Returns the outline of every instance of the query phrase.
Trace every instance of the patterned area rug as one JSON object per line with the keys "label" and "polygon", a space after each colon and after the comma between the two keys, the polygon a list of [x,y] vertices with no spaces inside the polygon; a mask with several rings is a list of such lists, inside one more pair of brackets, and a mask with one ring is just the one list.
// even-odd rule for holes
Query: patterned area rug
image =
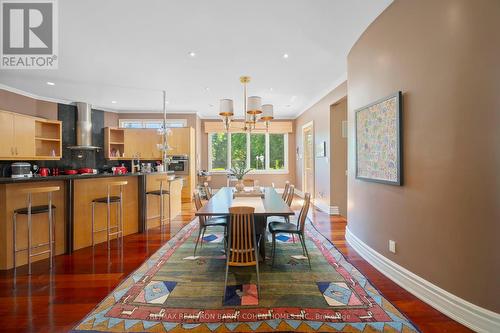
{"label": "patterned area rug", "polygon": [[[269,258],[260,265],[260,295],[257,290],[255,267],[230,267],[226,299],[223,299],[224,290],[225,258],[222,249],[221,230],[208,230],[195,257],[192,256],[199,223],[195,220],[182,230],[122,283],[74,328],[73,332],[181,332],[185,331],[208,332],[267,332],[271,331],[374,332],[419,332],[413,324],[378,292],[356,268],[352,266],[330,242],[308,223],[306,231],[307,237],[306,241],[311,259],[311,270],[297,239],[295,244],[289,237],[281,237],[277,243],[277,254],[274,269]],[[270,244],[266,244],[266,253],[271,253]]]}

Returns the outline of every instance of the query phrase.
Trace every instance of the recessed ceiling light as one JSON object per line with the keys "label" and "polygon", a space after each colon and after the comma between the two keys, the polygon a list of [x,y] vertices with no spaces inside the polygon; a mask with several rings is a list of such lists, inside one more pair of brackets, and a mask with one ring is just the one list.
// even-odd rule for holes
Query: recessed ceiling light
{"label": "recessed ceiling light", "polygon": [[209,107],[214,107],[214,105],[213,104],[209,104],[208,103]]}
{"label": "recessed ceiling light", "polygon": [[51,86],[55,86],[55,83],[53,82],[47,81],[46,84]]}
{"label": "recessed ceiling light", "polygon": [[165,101],[165,104],[169,104],[170,102],[169,101]]}
{"label": "recessed ceiling light", "polygon": [[118,101],[113,101],[115,100],[111,101],[112,104],[116,104],[117,102]]}
{"label": "recessed ceiling light", "polygon": [[286,59],[290,58],[289,57],[289,54],[285,53],[284,55],[283,53],[283,58]]}
{"label": "recessed ceiling light", "polygon": [[291,106],[292,105],[288,104],[284,106],[287,108],[290,108]]}
{"label": "recessed ceiling light", "polygon": [[207,91],[209,91],[211,89],[208,87],[203,88]]}
{"label": "recessed ceiling light", "polygon": [[272,92],[273,90],[272,86],[269,90]]}
{"label": "recessed ceiling light", "polygon": [[189,52],[189,54],[190,57],[195,57],[196,55],[197,54],[193,51]]}

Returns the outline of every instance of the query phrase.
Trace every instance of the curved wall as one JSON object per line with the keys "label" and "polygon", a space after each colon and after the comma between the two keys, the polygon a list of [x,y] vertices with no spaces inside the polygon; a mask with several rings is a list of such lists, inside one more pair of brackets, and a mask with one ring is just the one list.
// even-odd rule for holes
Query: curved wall
{"label": "curved wall", "polygon": [[[348,218],[350,231],[374,250],[432,283],[472,303],[490,310],[500,312],[500,148],[500,0],[425,0],[413,1],[397,0],[374,21],[357,42],[348,56],[349,164]],[[354,110],[401,89],[404,95],[403,114],[403,140],[404,186],[400,187],[355,180],[354,130]],[[397,241],[397,254],[388,251],[388,239]]]}

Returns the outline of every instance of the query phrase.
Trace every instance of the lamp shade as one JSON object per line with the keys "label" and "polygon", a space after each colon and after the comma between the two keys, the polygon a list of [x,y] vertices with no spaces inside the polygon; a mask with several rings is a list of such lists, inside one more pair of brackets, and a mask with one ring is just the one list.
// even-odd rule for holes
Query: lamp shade
{"label": "lamp shade", "polygon": [[257,96],[249,96],[247,100],[247,113],[250,114],[258,114],[262,113],[262,104],[261,97]]}
{"label": "lamp shade", "polygon": [[234,113],[233,100],[229,99],[221,99],[220,102],[220,106],[219,115],[225,117],[229,117],[234,115]]}
{"label": "lamp shade", "polygon": [[262,106],[262,113],[260,119],[260,120],[265,121],[269,121],[273,119],[274,119],[273,105],[271,104],[265,104],[263,105]]}

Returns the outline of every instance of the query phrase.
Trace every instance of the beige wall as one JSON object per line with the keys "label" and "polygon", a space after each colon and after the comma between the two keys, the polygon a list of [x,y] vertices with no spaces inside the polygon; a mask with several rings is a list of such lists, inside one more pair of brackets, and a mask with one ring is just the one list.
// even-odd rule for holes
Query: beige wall
{"label": "beige wall", "polygon": [[38,100],[18,94],[4,90],[0,89],[0,110],[8,111],[49,119],[57,119],[57,103],[49,102]]}
{"label": "beige wall", "polygon": [[[295,183],[296,164],[294,159],[295,153],[295,133],[288,133],[288,143],[289,147],[288,152],[288,159],[289,169],[287,174],[252,174],[247,177],[258,180],[261,186],[271,186],[272,181],[277,188],[283,188],[287,180],[293,184]],[[204,122],[219,121],[221,120],[201,120],[201,169],[208,170],[208,134],[204,132]],[[211,186],[214,188],[219,188],[226,185],[226,175],[219,175],[221,174],[212,176],[212,181]],[[285,121],[291,121],[290,119]]]}
{"label": "beige wall", "polygon": [[347,169],[347,138],[342,136],[342,122],[347,120],[347,98],[343,98],[341,101],[331,106],[330,111],[330,206],[334,206],[338,207],[340,215],[347,217],[347,177],[346,173]]}
{"label": "beige wall", "polygon": [[[366,244],[393,261],[438,286],[470,302],[493,311],[500,312],[499,288],[500,272],[500,68],[500,0],[430,0],[408,1],[397,0],[373,22],[353,47],[348,57],[349,123],[349,176],[348,211],[349,229]],[[403,148],[404,186],[399,187],[355,180],[353,123],[355,110],[398,90],[403,91]],[[397,241],[397,254],[388,251],[388,239]]]}
{"label": "beige wall", "polygon": [[[296,175],[295,179],[297,188],[302,190],[302,165],[303,161],[301,157],[303,156],[302,127],[311,121],[314,123],[314,138],[315,146],[323,141],[327,142],[327,156],[323,157],[315,158],[315,191],[314,195],[316,204],[324,208],[329,208],[330,204],[330,124],[330,106],[347,96],[347,83],[344,82],[315,104],[299,116],[295,121],[296,147],[299,147],[300,156],[296,157]],[[296,156],[295,151],[291,156]]]}

